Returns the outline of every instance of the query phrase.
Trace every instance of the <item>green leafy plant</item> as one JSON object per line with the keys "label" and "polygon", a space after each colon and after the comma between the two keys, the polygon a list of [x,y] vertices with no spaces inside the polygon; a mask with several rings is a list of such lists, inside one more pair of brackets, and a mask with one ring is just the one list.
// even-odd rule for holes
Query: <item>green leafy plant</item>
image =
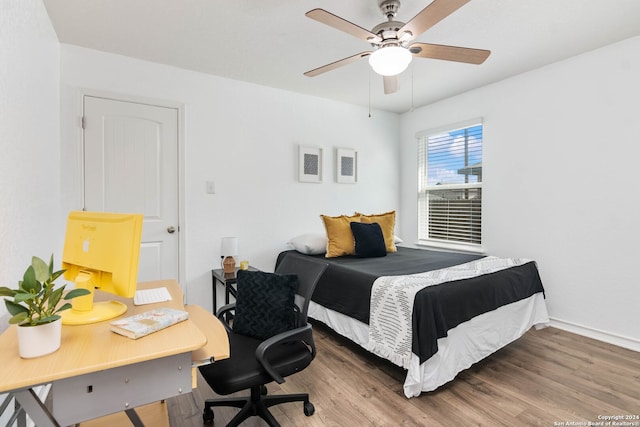
{"label": "green leafy plant", "polygon": [[12,316],[8,323],[24,326],[35,326],[54,322],[62,317],[57,313],[71,308],[71,304],[67,302],[59,306],[61,299],[68,300],[91,293],[86,289],[74,289],[64,295],[65,285],[55,289],[54,281],[63,274],[65,270],[53,271],[53,254],[48,264],[38,257],[33,256],[31,264],[26,270],[22,280],[18,284],[18,289],[10,289],[6,287],[0,287],[0,296],[10,297],[14,300],[5,299],[6,308]]}

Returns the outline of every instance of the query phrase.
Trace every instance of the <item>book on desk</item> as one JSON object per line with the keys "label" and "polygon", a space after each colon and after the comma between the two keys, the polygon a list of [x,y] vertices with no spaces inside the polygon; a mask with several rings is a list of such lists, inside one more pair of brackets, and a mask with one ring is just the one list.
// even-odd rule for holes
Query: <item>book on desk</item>
{"label": "book on desk", "polygon": [[186,311],[165,307],[161,307],[156,309],[151,310],[132,316],[120,319],[110,322],[111,330],[116,333],[132,339],[137,339],[168,327],[188,319],[190,314]]}

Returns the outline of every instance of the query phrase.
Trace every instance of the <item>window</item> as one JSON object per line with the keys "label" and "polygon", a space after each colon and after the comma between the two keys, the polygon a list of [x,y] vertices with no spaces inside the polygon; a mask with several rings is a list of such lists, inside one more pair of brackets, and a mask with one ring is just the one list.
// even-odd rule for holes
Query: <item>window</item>
{"label": "window", "polygon": [[480,119],[445,128],[419,133],[418,167],[419,183],[418,210],[418,235],[420,243],[438,244],[444,246],[459,246],[477,249],[482,242],[481,235],[482,201],[482,123]]}

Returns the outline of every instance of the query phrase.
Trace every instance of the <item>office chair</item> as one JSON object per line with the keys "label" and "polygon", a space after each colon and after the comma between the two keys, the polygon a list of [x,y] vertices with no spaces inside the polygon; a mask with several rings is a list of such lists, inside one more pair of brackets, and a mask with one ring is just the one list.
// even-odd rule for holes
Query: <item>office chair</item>
{"label": "office chair", "polygon": [[[237,426],[249,417],[259,416],[271,426],[280,425],[269,411],[269,407],[277,404],[298,401],[302,402],[305,416],[310,416],[316,411],[307,394],[267,395],[266,384],[275,381],[282,385],[285,377],[305,369],[315,357],[316,352],[311,325],[307,323],[308,305],[316,285],[328,265],[296,256],[288,255],[277,265],[275,273],[239,270],[237,278],[237,302],[221,307],[216,314],[226,327],[230,345],[230,358],[199,367],[200,372],[208,384],[217,394],[226,395],[245,389],[250,389],[250,396],[235,398],[206,399],[203,417],[205,423],[213,422],[214,414],[211,408],[215,406],[229,406],[241,409],[226,427]],[[255,329],[268,328],[273,325],[265,325],[275,318],[282,318],[290,322],[290,328],[280,328],[279,332],[271,336],[272,330],[267,333],[257,333]],[[282,298],[274,303],[267,300],[283,293],[287,294],[285,304],[281,304]],[[225,322],[226,315],[230,310],[235,310],[232,326]],[[262,312],[253,312],[258,306]],[[287,293],[280,290],[286,287]]]}

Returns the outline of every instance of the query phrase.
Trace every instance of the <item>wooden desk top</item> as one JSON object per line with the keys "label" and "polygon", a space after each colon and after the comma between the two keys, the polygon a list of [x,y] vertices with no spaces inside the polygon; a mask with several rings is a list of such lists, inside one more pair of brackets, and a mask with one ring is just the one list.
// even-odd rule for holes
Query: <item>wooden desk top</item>
{"label": "wooden desk top", "polygon": [[[111,332],[109,321],[79,326],[62,325],[62,340],[60,349],[49,355],[32,359],[21,359],[18,354],[16,325],[10,326],[0,337],[0,393],[51,382],[55,380],[103,370],[197,350],[207,345],[207,338],[192,318],[137,340],[133,340]],[[182,292],[176,280],[165,280],[138,284],[138,290],[165,286],[171,294],[173,301],[158,303],[165,306],[184,310]],[[126,299],[96,291],[96,300],[118,300],[128,305],[128,311],[122,316],[129,316],[152,309],[156,304],[134,306],[132,299]],[[220,328],[224,331],[222,324],[213,323],[213,329],[219,331],[213,335],[226,340],[226,332],[222,338],[219,332]],[[222,342],[222,352],[216,359],[224,358],[224,342]],[[228,340],[226,346],[226,353],[228,358]],[[211,314],[211,320],[216,318]]]}

